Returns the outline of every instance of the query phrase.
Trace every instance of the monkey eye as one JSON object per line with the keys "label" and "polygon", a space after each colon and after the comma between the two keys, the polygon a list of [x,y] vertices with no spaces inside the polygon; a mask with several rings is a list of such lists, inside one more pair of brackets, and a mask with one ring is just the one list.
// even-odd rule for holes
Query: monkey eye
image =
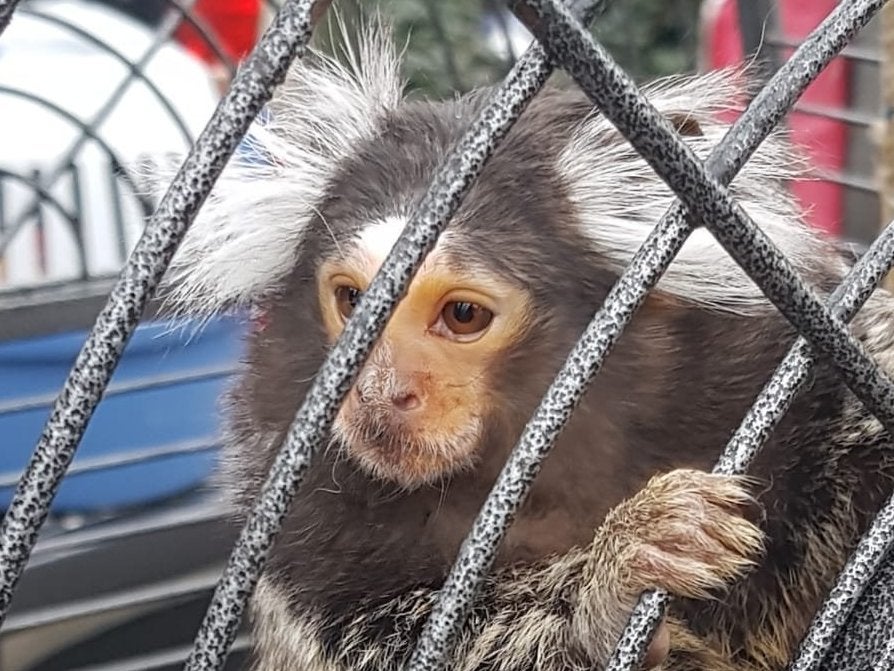
{"label": "monkey eye", "polygon": [[335,292],[336,300],[339,311],[343,317],[347,319],[351,314],[357,303],[361,294],[360,290],[355,287],[347,285],[342,285],[337,287]]}
{"label": "monkey eye", "polygon": [[450,302],[445,305],[441,313],[441,317],[448,330],[454,334],[462,336],[477,334],[488,327],[494,316],[491,311],[476,304],[467,302]]}

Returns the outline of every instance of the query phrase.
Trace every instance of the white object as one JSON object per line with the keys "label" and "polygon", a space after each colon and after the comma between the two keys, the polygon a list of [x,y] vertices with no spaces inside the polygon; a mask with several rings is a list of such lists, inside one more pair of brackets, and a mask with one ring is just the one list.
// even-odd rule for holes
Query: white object
{"label": "white object", "polygon": [[[0,41],[0,85],[39,97],[59,107],[89,125],[130,73],[127,66],[107,51],[63,27],[22,11],[17,13]],[[96,133],[126,165],[145,157],[159,157],[173,153],[182,156],[202,130],[219,100],[205,64],[177,44],[169,41],[160,47],[142,71],[181,117],[190,137],[186,137],[152,89],[136,77],[104,121],[96,127]],[[0,169],[28,177],[38,170],[47,179],[79,137],[81,130],[55,112],[22,97],[0,91]],[[44,232],[42,244],[35,216],[28,219],[0,259],[0,288],[76,279],[81,271],[76,242],[67,219],[50,206],[43,205]],[[116,224],[109,157],[96,141],[87,140],[74,158],[80,182],[81,218],[88,275],[93,276],[117,272],[123,263]],[[156,39],[152,29],[104,5],[76,0],[41,0],[24,6],[66,20],[99,39],[136,64]],[[0,178],[3,187],[1,220],[9,227],[36,198],[32,189],[9,178]],[[127,252],[132,248],[144,224],[142,210],[126,185],[119,179]],[[75,200],[71,176],[65,175],[48,191],[73,213]],[[41,262],[41,244],[46,256]]]}

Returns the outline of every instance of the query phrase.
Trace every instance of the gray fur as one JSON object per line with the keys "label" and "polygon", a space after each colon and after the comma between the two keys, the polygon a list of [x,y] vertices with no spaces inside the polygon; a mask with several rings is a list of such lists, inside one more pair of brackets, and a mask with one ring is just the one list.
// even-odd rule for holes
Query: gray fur
{"label": "gray fur", "polygon": [[[487,165],[448,228],[439,248],[457,269],[485,267],[532,297],[528,330],[493,365],[492,393],[500,402],[484,421],[475,467],[410,493],[372,476],[346,457],[337,435],[323,459],[313,465],[288,517],[256,603],[262,670],[303,663],[305,671],[385,667],[403,657],[495,476],[551,379],[641,239],[671,201],[664,187],[597,115],[582,94],[550,87],[534,100]],[[498,557],[496,572],[465,635],[461,669],[598,667],[625,601],[594,595],[612,611],[600,643],[583,651],[564,634],[570,611],[554,612],[542,590],[558,583],[580,590],[580,566],[591,556],[593,535],[609,513],[657,474],[683,468],[707,469],[794,339],[794,332],[708,239],[695,242],[627,329],[552,452]],[[383,103],[312,189],[293,202],[285,181],[254,192],[270,165],[237,174],[235,191],[219,190],[217,207],[183,256],[183,305],[200,311],[248,301],[262,308],[269,323],[250,337],[245,373],[230,395],[225,482],[237,507],[248,506],[327,350],[314,287],[320,262],[348,250],[371,224],[410,213],[440,161],[482,106],[486,91],[448,102],[396,101],[389,86]],[[688,599],[676,603],[668,669],[778,669],[784,664],[848,553],[892,486],[891,438],[840,383],[833,369],[821,362],[808,389],[774,433],[752,470],[757,507],[748,515],[768,535],[767,559],[720,600]],[[845,271],[840,253],[806,227],[781,183],[789,168],[774,169],[785,151],[778,141],[757,155],[733,185],[733,192],[808,279],[825,290]],[[691,80],[672,80],[652,90],[653,100],[700,153],[715,142],[723,127],[712,116],[723,100],[697,93],[728,81],[719,74]],[[854,331],[889,370],[892,366],[891,297],[881,291],[854,324]],[[302,145],[282,150],[276,174],[300,183]],[[214,288],[231,263],[250,263],[250,281]],[[280,123],[299,117],[318,102],[286,97]],[[293,627],[308,642],[298,658],[285,633]],[[231,228],[243,213],[246,223],[262,212],[266,228]],[[217,258],[216,234],[222,233],[237,255]],[[246,209],[246,193],[259,201]]]}

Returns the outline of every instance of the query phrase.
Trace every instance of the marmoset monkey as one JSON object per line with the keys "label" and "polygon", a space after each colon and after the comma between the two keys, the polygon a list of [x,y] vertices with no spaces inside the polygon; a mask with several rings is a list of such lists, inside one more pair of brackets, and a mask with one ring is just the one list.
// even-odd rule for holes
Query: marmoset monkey
{"label": "marmoset monkey", "polygon": [[[641,590],[661,586],[679,597],[650,650],[648,664],[670,669],[782,669],[853,546],[891,488],[894,460],[890,437],[823,362],[744,480],[706,473],[795,338],[793,329],[705,230],[693,235],[618,343],[550,455],[507,538],[448,668],[460,671],[563,671],[604,667]],[[579,91],[549,87],[536,97],[497,150],[402,299],[340,410],[327,448],[307,474],[254,598],[255,668],[264,671],[384,671],[404,665],[470,524],[542,394],[635,250],[675,199],[669,189]],[[179,309],[201,313],[252,304],[263,316],[249,337],[245,370],[229,397],[225,481],[238,508],[249,506],[320,364],[425,191],[440,162],[487,102],[488,89],[443,102],[406,98],[389,30],[372,22],[343,63],[320,55],[294,66],[247,142],[252,155],[233,158],[176,256],[169,297]],[[774,136],[764,144],[729,188],[735,198],[792,261],[800,274],[825,296],[848,268],[834,244],[809,229],[784,184],[797,170],[783,139]],[[647,87],[649,98],[703,158],[727,130],[719,115],[735,98],[737,78],[727,72],[667,79]],[[892,368],[891,300],[879,290],[853,324],[853,331],[884,367]]]}

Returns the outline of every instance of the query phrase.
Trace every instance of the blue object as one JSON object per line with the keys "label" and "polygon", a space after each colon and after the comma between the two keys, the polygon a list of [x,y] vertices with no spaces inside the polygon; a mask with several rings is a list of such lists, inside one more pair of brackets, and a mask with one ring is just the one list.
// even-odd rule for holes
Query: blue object
{"label": "blue object", "polygon": [[[214,468],[220,432],[219,400],[239,362],[246,320],[236,317],[221,317],[202,325],[165,321],[146,322],[137,329],[88,428],[72,466],[73,471],[63,483],[53,505],[53,512],[94,512],[138,505],[188,492],[202,486]],[[21,472],[37,442],[52,405],[87,335],[86,330],[0,343],[0,481],[0,506],[7,507],[15,488],[6,481]],[[77,474],[76,469],[101,459],[127,455],[141,458],[131,463],[110,465]]]}

